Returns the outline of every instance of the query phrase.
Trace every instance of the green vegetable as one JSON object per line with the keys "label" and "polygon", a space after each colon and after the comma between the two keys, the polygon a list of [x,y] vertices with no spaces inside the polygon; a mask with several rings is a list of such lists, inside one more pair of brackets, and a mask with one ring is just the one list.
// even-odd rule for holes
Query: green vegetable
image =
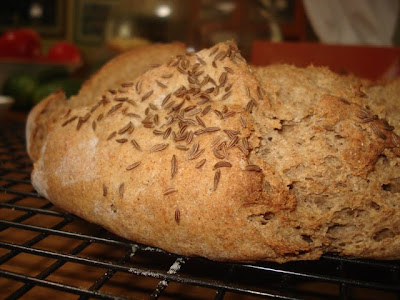
{"label": "green vegetable", "polygon": [[18,109],[25,109],[29,108],[32,104],[32,94],[38,84],[37,79],[35,76],[24,74],[16,74],[8,77],[4,83],[3,88],[3,94],[13,97],[15,99],[15,103],[14,107]]}

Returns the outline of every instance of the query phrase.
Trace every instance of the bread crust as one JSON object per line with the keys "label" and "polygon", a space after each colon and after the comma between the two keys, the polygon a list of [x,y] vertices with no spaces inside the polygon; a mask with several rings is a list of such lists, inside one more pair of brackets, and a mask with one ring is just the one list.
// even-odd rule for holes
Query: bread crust
{"label": "bread crust", "polygon": [[41,149],[46,139],[47,133],[52,126],[52,120],[61,114],[67,114],[69,110],[79,106],[90,105],[96,103],[104,92],[109,89],[121,88],[120,85],[127,77],[132,80],[157,64],[165,63],[174,56],[184,54],[186,50],[185,44],[178,42],[166,44],[157,43],[150,45],[136,47],[115,57],[108,62],[98,71],[87,80],[83,84],[78,94],[65,101],[65,96],[62,96],[60,92],[56,92],[50,95],[37,104],[29,113],[26,126],[27,153],[34,162],[39,158]]}
{"label": "bread crust", "polygon": [[148,45],[138,46],[132,49],[122,53],[109,61],[103,66],[92,76],[84,82],[77,96],[71,97],[71,103],[75,106],[94,104],[104,92],[105,90],[110,89],[121,88],[120,84],[128,78],[132,80],[149,69],[166,62],[177,55],[183,55],[186,51],[185,43],[177,42],[165,44],[157,43]]}
{"label": "bread crust", "polygon": [[[311,83],[304,84],[314,69],[302,75],[303,70],[291,67],[249,69],[234,43],[226,42],[190,55],[182,55],[134,79],[127,90],[105,93],[97,103],[74,107],[68,117],[59,114],[47,137],[40,156],[34,164],[32,182],[37,191],[56,205],[91,222],[99,224],[122,237],[184,255],[205,257],[216,260],[252,261],[267,260],[282,262],[303,259],[316,259],[326,252],[336,252],[343,255],[384,259],[400,259],[400,203],[398,142],[398,137],[389,126],[365,107],[365,96],[353,89],[357,79],[344,79],[326,69],[318,69]],[[283,70],[284,75],[274,76]],[[66,124],[74,116],[78,117]]]}
{"label": "bread crust", "polygon": [[47,134],[54,122],[54,117],[67,110],[67,105],[65,95],[63,91],[58,91],[51,94],[36,105],[29,113],[27,118],[25,134],[26,136],[26,144],[27,152],[30,158],[35,162],[39,157],[43,142],[46,138]]}

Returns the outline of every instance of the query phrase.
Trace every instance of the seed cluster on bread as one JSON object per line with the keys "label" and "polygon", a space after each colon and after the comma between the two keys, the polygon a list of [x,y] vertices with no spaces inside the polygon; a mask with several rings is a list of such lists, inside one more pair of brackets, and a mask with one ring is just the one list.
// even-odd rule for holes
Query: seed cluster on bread
{"label": "seed cluster on bread", "polygon": [[[212,153],[217,161],[214,165],[215,174],[213,188],[217,188],[221,172],[220,168],[231,167],[231,163],[222,159],[229,159],[229,151],[235,147],[247,156],[249,151],[248,134],[245,124],[246,117],[257,104],[256,98],[263,100],[261,88],[257,86],[253,92],[251,86],[257,84],[253,78],[248,78],[248,84],[233,86],[230,76],[237,82],[237,76],[231,66],[218,67],[219,62],[224,63],[225,59],[230,61],[229,65],[236,65],[244,62],[235,44],[229,44],[214,48],[208,55],[203,58],[198,54],[179,55],[167,64],[151,71],[134,82],[130,81],[122,83],[118,89],[109,89],[95,105],[80,115],[73,115],[71,108],[62,118],[61,127],[74,126],[78,132],[87,122],[95,132],[107,118],[112,118],[117,114],[126,121],[120,129],[110,126],[101,129],[101,134],[106,131],[106,141],[112,141],[121,144],[132,144],[136,150],[143,151],[135,136],[135,128],[143,128],[141,132],[154,135],[154,143],[149,145],[146,152],[151,153],[163,151],[169,147],[175,147],[175,151],[187,151],[185,155],[188,161],[195,160],[202,156],[206,149],[200,143],[200,135],[216,137],[212,140]],[[241,98],[247,99],[245,105],[241,107],[233,101],[227,101],[232,92],[241,93]],[[176,155],[172,155],[172,178],[178,170]],[[248,164],[242,168],[247,171],[260,171],[259,166]],[[130,170],[139,166],[140,161],[126,166]],[[174,84],[171,88],[167,84],[174,80]],[[227,105],[235,105],[230,110]],[[206,159],[201,161],[202,165],[206,163]],[[230,129],[229,125],[233,125],[235,129]],[[234,120],[228,122],[229,117]],[[214,114],[213,118],[207,115]],[[197,168],[202,167],[196,164]]]}
{"label": "seed cluster on bread", "polygon": [[98,224],[123,237],[185,255],[206,257],[211,259],[248,261],[267,260],[282,262],[299,259],[315,259],[325,252],[332,251],[347,255],[388,259],[400,257],[400,195],[394,186],[400,170],[399,139],[391,125],[371,112],[364,99],[368,95],[361,90],[358,79],[341,77],[326,70],[305,72],[292,66],[250,69],[234,43],[229,41],[198,52],[179,55],[136,78],[128,78],[117,87],[108,89],[94,103],[72,107],[65,112],[53,115],[54,125],[47,135],[34,166],[32,181],[37,191],[55,204],[87,220]]}

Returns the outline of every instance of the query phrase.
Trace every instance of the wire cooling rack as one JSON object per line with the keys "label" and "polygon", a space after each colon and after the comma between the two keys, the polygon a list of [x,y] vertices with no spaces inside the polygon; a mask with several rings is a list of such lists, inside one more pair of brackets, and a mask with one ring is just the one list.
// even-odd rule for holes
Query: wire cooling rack
{"label": "wire cooling rack", "polygon": [[326,255],[317,261],[280,264],[266,262],[253,264],[220,263],[198,258],[189,258],[167,253],[161,250],[121,239],[99,227],[88,223],[55,207],[36,193],[30,182],[31,163],[25,151],[23,124],[11,124],[1,126],[0,135],[0,299],[197,299],[258,299],[263,298],[290,299],[400,299],[400,261],[379,261],[352,259]]}

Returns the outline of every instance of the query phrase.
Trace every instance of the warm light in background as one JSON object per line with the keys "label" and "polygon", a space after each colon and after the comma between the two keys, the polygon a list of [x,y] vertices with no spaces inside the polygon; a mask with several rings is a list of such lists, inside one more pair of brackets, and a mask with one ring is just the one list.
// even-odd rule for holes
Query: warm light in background
{"label": "warm light in background", "polygon": [[170,16],[171,12],[171,7],[169,5],[163,4],[158,6],[157,5],[155,12],[158,17],[165,18],[169,16]]}
{"label": "warm light in background", "polygon": [[41,18],[43,14],[43,8],[41,4],[37,3],[33,3],[30,8],[30,9],[29,13],[31,17],[37,19],[37,18]]}
{"label": "warm light in background", "polygon": [[127,38],[131,37],[131,26],[130,22],[124,22],[120,24],[118,30],[118,36],[123,38]]}

